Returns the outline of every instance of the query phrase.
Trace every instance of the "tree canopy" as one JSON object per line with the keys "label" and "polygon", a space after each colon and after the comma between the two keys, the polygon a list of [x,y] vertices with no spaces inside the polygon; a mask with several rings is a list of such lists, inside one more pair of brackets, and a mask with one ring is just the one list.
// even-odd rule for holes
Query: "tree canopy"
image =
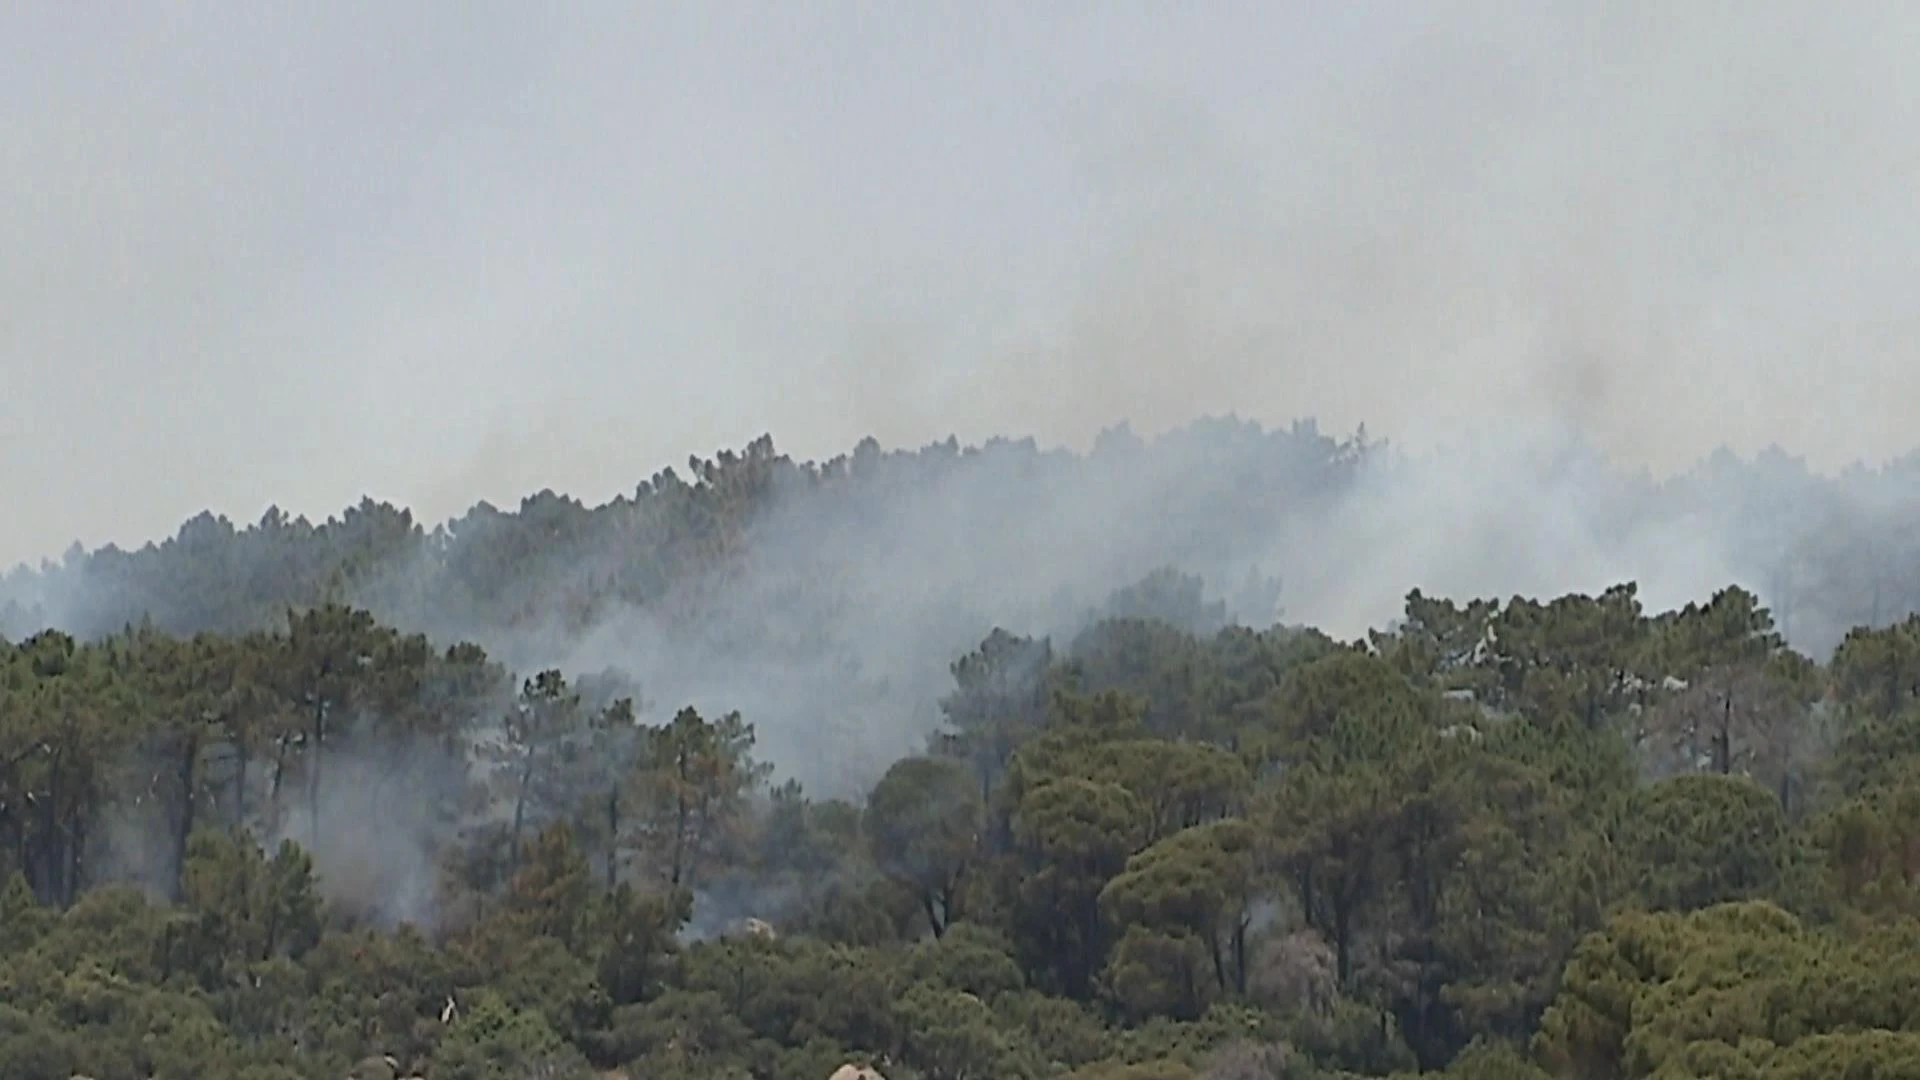
{"label": "tree canopy", "polygon": [[[1352,1077],[1904,1077],[1920,1049],[1920,858],[1920,626],[1910,617],[1858,621],[1821,657],[1796,651],[1758,595],[1732,584],[1671,611],[1648,611],[1631,581],[1584,596],[1449,598],[1409,591],[1401,619],[1354,642],[1276,620],[1272,590],[1251,581],[1264,622],[1208,598],[1201,577],[1164,566],[1122,583],[1061,640],[992,627],[950,655],[945,688],[908,751],[870,770],[856,792],[823,794],[796,780],[765,724],[793,733],[778,696],[716,707],[671,696],[621,668],[523,664],[413,617],[437,604],[498,606],[556,631],[627,603],[695,613],[786,491],[857,505],[859,484],[902,485],[943,459],[876,455],[803,469],[758,443],[601,512],[543,494],[511,516],[480,508],[453,536],[369,504],[322,528],[271,515],[252,531],[200,519],[168,547],[78,557],[49,575],[123,575],[108,626],[35,627],[19,609],[0,648],[0,1077],[668,1076],[824,1080],[848,1064],[897,1080]],[[380,609],[355,592],[410,558],[430,558],[429,591]],[[857,759],[868,697],[809,730],[813,753]]]}

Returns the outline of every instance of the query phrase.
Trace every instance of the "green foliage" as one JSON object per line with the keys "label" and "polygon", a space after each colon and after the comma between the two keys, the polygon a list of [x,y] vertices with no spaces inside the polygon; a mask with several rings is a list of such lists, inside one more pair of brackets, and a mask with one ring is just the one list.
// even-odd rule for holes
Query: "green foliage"
{"label": "green foliage", "polygon": [[1645,791],[1632,813],[1627,835],[1636,865],[1646,868],[1640,894],[1654,910],[1690,911],[1733,900],[1780,897],[1793,854],[1784,809],[1770,793],[1747,779],[1704,774],[1670,778]]}
{"label": "green foliage", "polygon": [[[1752,595],[1733,588],[1676,612],[1648,616],[1630,584],[1590,596],[1457,603],[1412,592],[1401,625],[1345,645],[1309,630],[1232,627],[1193,579],[1165,571],[1124,592],[1058,656],[1049,642],[996,631],[952,667],[954,687],[926,753],[894,761],[861,797],[818,800],[762,762],[748,717],[680,708],[658,723],[622,674],[511,676],[472,644],[439,648],[331,601],[284,612],[284,622],[181,637],[144,624],[92,642],[49,631],[0,649],[0,1076],[483,1077],[630,1075],[824,1080],[842,1066],[874,1065],[888,1080],[1241,1079],[1416,1075],[1486,1078],[1903,1075],[1919,1029],[1920,709],[1911,623],[1849,635],[1826,666],[1788,651]],[[766,451],[713,466],[704,482],[751,499],[776,468]],[[700,542],[735,550],[741,521],[720,515]],[[354,526],[392,538],[412,527],[369,510]],[[658,498],[712,499],[662,480]],[[527,511],[567,520],[568,504],[539,502]]]}
{"label": "green foliage", "polygon": [[513,1008],[494,993],[483,991],[476,995],[463,1015],[451,1026],[436,1048],[434,1076],[471,1080],[514,1080],[531,1075],[560,1080],[591,1075],[582,1057],[549,1027],[539,1012]]}
{"label": "green foliage", "polygon": [[911,891],[922,907],[931,930],[937,937],[960,915],[965,878],[980,849],[984,804],[974,778],[962,763],[949,759],[917,757],[896,762],[876,785],[867,803],[866,830],[877,869]]}
{"label": "green foliage", "polygon": [[1899,1060],[1888,1053],[1908,1045],[1917,1015],[1910,991],[1915,975],[1908,957],[1920,928],[1908,923],[1852,937],[1832,928],[1809,928],[1775,906],[1757,902],[1724,905],[1688,914],[1625,915],[1582,944],[1568,968],[1564,990],[1544,1019],[1536,1043],[1544,1060],[1568,1075],[1798,1076],[1805,1075],[1881,1075],[1870,1062]]}

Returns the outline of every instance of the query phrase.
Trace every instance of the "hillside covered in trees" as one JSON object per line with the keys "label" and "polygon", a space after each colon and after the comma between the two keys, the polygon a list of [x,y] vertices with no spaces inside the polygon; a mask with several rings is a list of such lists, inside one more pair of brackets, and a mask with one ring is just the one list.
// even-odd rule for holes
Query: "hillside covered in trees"
{"label": "hillside covered in trees", "polygon": [[[0,610],[0,1077],[557,1077],[603,1075],[823,1080],[843,1063],[872,1064],[889,1080],[1255,1080],[1266,1077],[1890,1077],[1920,1075],[1920,883],[1920,519],[1912,464],[1821,479],[1780,455],[1718,459],[1667,483],[1611,473],[1578,455],[1519,467],[1491,529],[1444,499],[1409,500],[1435,474],[1361,439],[1216,421],[1149,444],[1117,432],[1085,457],[1009,442],[795,464],[762,440],[594,509],[549,493],[433,529],[372,501],[319,526],[275,512],[245,530],[206,515],[154,547],[85,552],[7,577]],[[1583,573],[1669,551],[1727,579],[1660,607],[1627,575],[1590,589],[1447,596],[1380,551],[1424,544],[1464,569],[1469,533],[1488,572],[1584,559]],[[1396,619],[1346,638],[1303,624],[1374,573],[1401,596]],[[1441,535],[1401,533],[1413,506]]]}
{"label": "hillside covered in trees", "polygon": [[[1154,614],[1202,635],[1228,623],[1309,625],[1349,638],[1396,618],[1408,588],[1455,596],[1555,595],[1635,580],[1649,606],[1674,608],[1736,582],[1761,597],[1790,644],[1824,657],[1854,625],[1884,626],[1920,608],[1920,456],[1828,478],[1777,450],[1746,461],[1724,453],[1666,481],[1614,468],[1586,446],[1495,438],[1482,448],[1413,456],[1360,434],[1334,438],[1308,420],[1273,430],[1232,418],[1201,421],[1148,441],[1117,427],[1083,455],[1007,440],[889,452],[870,440],[831,462],[794,462],[766,439],[659,473],[599,507],[544,490],[507,511],[482,503],[450,523],[420,523],[407,509],[369,500],[319,524],[272,509],[251,527],[202,513],[165,541],[128,551],[109,546],[0,576],[0,632],[17,640],[49,625],[88,640],[145,621],[170,634],[254,632],[282,625],[286,609],[340,603],[437,642],[473,641],[512,670],[622,671],[638,680],[651,706],[754,716],[766,756],[819,791],[853,798],[937,724],[949,663],[995,628],[1064,641],[1100,614]],[[1206,595],[1131,596],[1109,610],[1114,593],[1166,567],[1205,582]]]}

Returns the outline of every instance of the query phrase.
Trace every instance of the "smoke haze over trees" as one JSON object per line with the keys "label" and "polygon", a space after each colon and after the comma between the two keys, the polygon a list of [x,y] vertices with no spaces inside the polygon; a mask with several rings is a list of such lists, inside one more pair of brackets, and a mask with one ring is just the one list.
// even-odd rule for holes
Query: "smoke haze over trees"
{"label": "smoke haze over trees", "polygon": [[[1722,453],[1665,482],[1615,469],[1580,444],[1492,441],[1452,454],[1408,455],[1364,436],[1330,437],[1309,421],[1270,431],[1248,421],[1221,418],[1148,440],[1111,428],[1087,455],[1041,450],[1030,440],[886,452],[871,440],[827,463],[792,462],[767,438],[657,475],[597,508],[547,490],[504,512],[484,503],[440,526],[370,499],[318,524],[273,511],[245,527],[202,513],[161,544],[71,552],[62,562],[15,570],[0,582],[0,629],[16,639],[49,625],[87,639],[147,620],[168,633],[251,632],[277,624],[287,607],[343,602],[438,642],[473,641],[517,671],[627,672],[661,708],[739,709],[757,718],[764,753],[811,786],[838,793],[860,790],[932,728],[949,661],[997,627],[1065,640],[1110,604],[1206,633],[1231,620],[1258,627],[1282,619],[1353,637],[1394,617],[1408,588],[1443,595],[1560,594],[1634,579],[1655,608],[1674,607],[1730,582],[1759,594],[1797,648],[1824,656],[1853,625],[1888,625],[1920,606],[1920,456],[1826,478],[1778,449],[1744,460]],[[1159,595],[1117,594],[1161,570]]]}
{"label": "smoke haze over trees", "polygon": [[[88,554],[14,577],[0,675],[0,1061],[26,1075],[315,1077],[643,1075],[817,1080],[844,1062],[876,1061],[893,1078],[1580,1076],[1828,1076],[1910,1056],[1917,1025],[1904,1010],[1917,895],[1910,858],[1920,711],[1920,614],[1849,629],[1820,661],[1794,648],[1757,594],[1729,584],[1662,610],[1627,579],[1587,592],[1460,601],[1410,587],[1388,625],[1347,641],[1276,616],[1287,586],[1255,569],[1220,590],[1181,566],[1239,567],[1248,531],[1192,529],[1215,514],[1329,550],[1370,484],[1405,484],[1408,468],[1365,442],[1223,422],[1149,446],[1115,435],[1088,459],[1008,443],[794,465],[763,440],[593,512],[551,493],[432,532],[375,503],[319,527],[275,515],[251,530],[200,517],[165,545]],[[1624,485],[1615,506],[1640,514],[1574,548],[1621,558],[1688,523],[1701,494]],[[1169,476],[1134,536],[1075,502],[1075,483]],[[1801,594],[1801,618],[1840,619],[1850,603],[1905,604],[1897,584]],[[946,653],[918,722],[914,670],[946,633],[979,635]],[[457,621],[494,636],[503,652],[394,625],[360,601],[444,632]],[[1735,492],[1758,466],[1721,460],[1692,481]],[[82,636],[32,627],[57,599]],[[509,651],[575,657],[573,667],[518,668]],[[1790,546],[1812,570],[1864,561]],[[684,701],[691,688],[752,707]]]}
{"label": "smoke haze over trees", "polygon": [[219,14],[172,5],[17,5],[0,13],[0,1045],[0,1080],[1339,1080],[1444,1076],[1460,1080],[1799,1080],[1920,1075],[1920,327],[1910,293],[1920,274],[1920,8],[1883,1],[1334,4],[852,5],[308,5]]}
{"label": "smoke haze over trees", "polygon": [[1420,452],[1474,431],[1577,433],[1627,469],[1682,470],[1723,443],[1750,457],[1776,441],[1826,472],[1912,450],[1912,280],[1920,274],[1920,74],[1910,62],[1917,13],[1891,0],[1687,4],[1436,0],[1417,8],[1215,3],[1180,11],[1131,0],[1076,9],[997,1],[954,9],[816,3],[761,20],[725,4],[615,14],[492,5],[445,18],[362,3],[265,12],[244,24],[200,12],[45,5],[0,23],[0,289],[0,459],[36,463],[0,473],[0,563],[39,559],[72,541],[134,547],[205,508],[248,523],[271,503],[318,520],[369,491],[436,523],[546,487],[602,503],[660,464],[771,433],[796,458],[825,460],[870,433],[890,448],[1022,434],[1082,450],[1121,417],[1149,436],[1231,410],[1273,422],[1314,414],[1330,432],[1367,425]]}

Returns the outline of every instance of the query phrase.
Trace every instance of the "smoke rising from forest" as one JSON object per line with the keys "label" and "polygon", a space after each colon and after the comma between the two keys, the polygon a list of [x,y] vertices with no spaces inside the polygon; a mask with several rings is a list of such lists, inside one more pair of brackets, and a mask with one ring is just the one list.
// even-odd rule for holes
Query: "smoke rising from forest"
{"label": "smoke rising from forest", "polygon": [[[711,8],[625,22],[499,9],[454,22],[346,7],[217,25],[157,11],[16,13],[0,38],[1,284],[0,458],[0,506],[0,557],[34,559],[78,538],[135,547],[206,508],[245,523],[270,503],[319,518],[368,491],[452,526],[452,541],[372,544],[347,593],[401,626],[479,642],[517,670],[629,671],[659,720],[681,704],[744,712],[767,758],[821,794],[855,794],[934,725],[950,662],[995,625],[1068,641],[1110,595],[1165,565],[1196,575],[1237,620],[1287,619],[1350,637],[1392,618],[1409,587],[1450,595],[1553,594],[1638,579],[1650,607],[1675,606],[1739,581],[1774,605],[1794,642],[1819,654],[1855,621],[1883,621],[1914,607],[1920,458],[1881,472],[1822,477],[1762,449],[1777,442],[1825,471],[1911,451],[1915,315],[1903,290],[1920,261],[1920,88],[1909,61],[1920,16],[1900,5],[1494,5],[1463,0],[1419,9],[1225,4],[1170,19],[1158,5],[1102,6],[1097,15],[993,5],[872,18],[846,5],[770,14]],[[953,467],[935,450],[814,495],[792,476],[751,514],[738,552],[651,592],[660,603],[590,602],[602,573],[635,573],[625,509],[590,525],[552,499],[505,523],[466,507],[548,488],[599,503],[696,447],[740,446],[764,430],[798,458],[828,458],[869,432],[888,447],[1016,433],[1083,450],[1120,417],[1156,443],[1108,437],[1085,459],[1003,446]],[[266,612],[207,598],[275,562],[192,526],[162,572],[73,567],[8,580],[10,636],[49,622],[92,635],[145,613],[184,632]],[[1364,423],[1405,450],[1346,467],[1326,443],[1192,419],[1235,412],[1276,422],[1313,414],[1333,433]],[[449,566],[447,550],[488,553],[496,564]]]}
{"label": "smoke rising from forest", "polygon": [[[1610,466],[1589,447],[1496,436],[1445,454],[1417,454],[1325,434],[1308,422],[1278,429],[1222,418],[1145,441],[1117,427],[1087,455],[1043,451],[1027,441],[888,452],[871,443],[819,466],[793,462],[764,440],[595,509],[547,491],[505,514],[484,506],[431,532],[371,503],[315,529],[279,517],[241,531],[203,515],[166,544],[130,554],[104,552],[7,579],[0,603],[10,637],[50,624],[90,637],[148,616],[175,633],[272,625],[284,604],[315,601],[301,590],[303,564],[352,567],[344,598],[441,643],[472,640],[523,677],[552,666],[581,681],[612,669],[638,685],[641,719],[658,725],[689,703],[710,717],[738,709],[758,730],[757,756],[817,796],[859,799],[891,761],[925,748],[953,682],[948,666],[996,628],[1053,639],[1057,653],[1071,656],[1077,634],[1102,615],[1149,615],[1203,636],[1228,623],[1310,625],[1349,639],[1393,620],[1408,589],[1457,597],[1594,593],[1632,579],[1653,611],[1700,601],[1730,583],[1756,591],[1800,649],[1822,657],[1852,625],[1888,622],[1920,607],[1920,456],[1896,468],[1824,479],[1779,452],[1744,461],[1723,454],[1664,484]],[[329,755],[324,793],[326,831],[314,844],[296,813],[282,835],[311,846],[327,879],[386,917],[432,918],[434,852],[447,842],[431,806],[458,785],[431,750],[401,772],[379,743]],[[769,898],[749,891],[736,912],[703,905],[697,927],[764,909]]]}
{"label": "smoke rising from forest", "polygon": [[202,14],[61,7],[9,14],[0,42],[0,229],[9,318],[0,322],[0,455],[40,464],[0,474],[0,534],[0,561],[159,535],[204,507],[247,521],[270,503],[319,517],[369,491],[438,520],[547,486],[598,502],[662,462],[771,431],[795,455],[825,458],[870,433],[889,446],[1020,433],[1079,448],[1121,416],[1146,435],[1232,410],[1277,421],[1312,414],[1337,431],[1365,422],[1411,446],[1515,424],[1577,431],[1625,464],[1679,469],[1723,443],[1750,454],[1777,440],[1826,470],[1907,451],[1914,319],[1902,285],[1917,267],[1915,13],[1898,4],[1508,5],[1454,0],[1419,7],[1219,4],[1169,17],[1162,5],[867,12],[845,4],[772,14],[723,5],[622,18],[487,7],[453,20],[356,4],[215,22]]}
{"label": "smoke rising from forest", "polygon": [[[635,535],[661,516],[673,517],[687,477],[595,509],[547,491],[505,514],[484,506],[430,534],[415,526],[361,557],[344,598],[441,643],[473,640],[521,675],[556,666],[573,678],[613,669],[638,681],[644,714],[656,721],[689,703],[711,714],[737,708],[758,727],[765,757],[818,792],[855,795],[891,760],[917,749],[939,721],[937,699],[952,687],[947,666],[996,627],[1053,639],[1061,650],[1122,591],[1165,567],[1198,578],[1213,609],[1163,597],[1149,613],[1204,634],[1226,621],[1262,628],[1281,620],[1351,639],[1394,620],[1409,589],[1460,597],[1593,593],[1632,579],[1652,610],[1672,609],[1738,583],[1769,602],[1792,642],[1820,656],[1853,624],[1885,622],[1920,606],[1913,556],[1916,463],[1829,479],[1778,452],[1747,461],[1723,455],[1663,484],[1616,468],[1586,445],[1496,435],[1447,453],[1416,453],[1322,434],[1311,422],[1276,430],[1221,418],[1147,441],[1116,427],[1087,455],[1041,450],[1028,441],[885,452],[873,443],[823,466],[793,463],[766,441],[719,465],[742,479],[740,537],[731,552],[637,596],[632,577],[658,553],[627,548],[673,532]],[[272,619],[280,604],[311,601],[276,579],[274,541],[201,518],[162,549],[99,567],[87,560],[10,579],[16,637],[43,622],[91,636],[152,615],[167,630],[236,629],[226,618]],[[215,582],[169,582],[168,559],[268,580],[263,598],[227,600],[194,592]]]}

